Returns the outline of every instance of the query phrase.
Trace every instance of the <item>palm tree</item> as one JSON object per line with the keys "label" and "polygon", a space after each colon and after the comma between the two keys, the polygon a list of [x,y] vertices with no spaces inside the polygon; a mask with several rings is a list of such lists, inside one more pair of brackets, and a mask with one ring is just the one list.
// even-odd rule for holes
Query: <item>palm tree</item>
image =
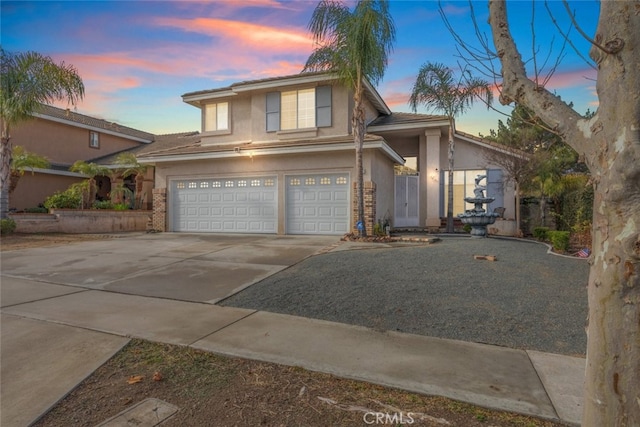
{"label": "palm tree", "polygon": [[135,204],[134,208],[141,208],[143,202],[144,196],[143,192],[144,176],[149,167],[148,165],[140,164],[134,154],[130,152],[125,152],[118,155],[115,162],[121,170],[122,177],[125,178],[131,175],[135,175]]}
{"label": "palm tree", "polygon": [[354,103],[352,115],[352,124],[356,153],[358,222],[362,224],[362,234],[366,236],[366,228],[364,218],[364,202],[362,154],[365,132],[365,112],[363,103],[364,79],[376,85],[383,77],[395,39],[395,29],[387,1],[359,0],[352,12],[342,1],[330,0],[322,0],[314,10],[308,27],[313,36],[313,40],[318,46],[310,56],[305,65],[303,71],[330,71],[335,75],[338,81],[352,91]]}
{"label": "palm tree", "polygon": [[13,146],[10,177],[10,183],[8,191],[10,195],[16,188],[20,178],[27,170],[31,170],[32,174],[36,168],[45,169],[49,167],[50,165],[49,161],[44,157],[28,151],[21,146]]}
{"label": "palm tree", "polygon": [[83,196],[83,205],[88,208],[92,206],[95,199],[97,190],[95,176],[105,176],[109,175],[111,171],[105,166],[99,165],[95,163],[78,160],[69,169],[70,171],[86,175],[88,179],[86,186],[87,195],[86,200]]}
{"label": "palm tree", "polygon": [[9,203],[9,191],[12,157],[12,145],[10,131],[11,127],[30,118],[32,114],[40,109],[43,103],[49,103],[60,100],[67,100],[71,105],[75,105],[84,95],[84,85],[76,70],[73,66],[63,63],[57,64],[49,57],[35,52],[15,53],[9,53],[0,47],[0,117],[2,121],[2,126],[0,146],[0,219],[7,219]]}
{"label": "palm tree", "polygon": [[409,102],[415,113],[420,104],[441,111],[448,117],[449,123],[448,162],[449,166],[448,176],[447,229],[448,234],[454,232],[453,215],[453,190],[454,147],[455,117],[465,112],[473,105],[473,101],[477,98],[483,101],[489,106],[494,98],[489,84],[484,80],[473,77],[468,70],[463,70],[460,77],[456,79],[452,70],[443,64],[428,62],[421,67],[413,87]]}

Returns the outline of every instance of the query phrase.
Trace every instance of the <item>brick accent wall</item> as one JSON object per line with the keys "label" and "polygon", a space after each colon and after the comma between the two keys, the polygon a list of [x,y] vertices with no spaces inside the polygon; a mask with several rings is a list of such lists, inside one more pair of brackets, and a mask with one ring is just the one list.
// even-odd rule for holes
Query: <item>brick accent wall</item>
{"label": "brick accent wall", "polygon": [[[376,183],[371,181],[366,181],[364,184],[364,218],[367,234],[372,236],[374,225],[376,221]],[[355,181],[353,184],[352,210],[353,214],[353,227],[352,231],[356,234],[359,233],[356,225],[358,221],[357,198],[357,184]]]}
{"label": "brick accent wall", "polygon": [[166,222],[167,220],[167,188],[153,188],[153,230],[158,231],[167,231],[167,226]]}

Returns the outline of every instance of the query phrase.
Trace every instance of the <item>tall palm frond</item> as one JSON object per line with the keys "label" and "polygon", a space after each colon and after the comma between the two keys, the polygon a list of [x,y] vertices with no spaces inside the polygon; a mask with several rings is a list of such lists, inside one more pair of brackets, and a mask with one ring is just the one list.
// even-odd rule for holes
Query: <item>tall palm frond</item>
{"label": "tall palm frond", "polygon": [[0,116],[2,123],[0,149],[0,218],[4,219],[8,216],[9,200],[9,190],[12,158],[13,152],[10,131],[11,127],[23,121],[27,120],[45,104],[61,100],[66,100],[74,106],[84,95],[84,85],[76,69],[71,65],[63,63],[57,64],[49,57],[36,52],[12,53],[6,51],[0,47]]}
{"label": "tall palm frond", "polygon": [[366,236],[366,228],[364,216],[364,202],[362,154],[365,131],[365,116],[363,104],[363,79],[376,85],[383,78],[388,62],[388,57],[392,50],[395,39],[395,27],[389,11],[389,3],[384,0],[359,0],[352,11],[343,2],[335,0],[322,0],[314,10],[308,27],[317,46],[306,62],[303,71],[330,71],[340,83],[353,91],[354,106],[351,119],[356,152],[357,200],[358,223],[362,226],[361,233]]}
{"label": "tall palm frond", "polygon": [[455,123],[454,119],[468,110],[475,100],[482,100],[489,107],[493,99],[493,94],[489,84],[484,80],[473,77],[468,70],[463,70],[459,78],[455,77],[453,71],[444,64],[427,62],[421,67],[412,89],[409,101],[411,107],[415,112],[420,104],[429,108],[443,112],[449,119],[448,170],[447,233],[454,233],[453,210],[453,177],[455,145],[454,141]]}

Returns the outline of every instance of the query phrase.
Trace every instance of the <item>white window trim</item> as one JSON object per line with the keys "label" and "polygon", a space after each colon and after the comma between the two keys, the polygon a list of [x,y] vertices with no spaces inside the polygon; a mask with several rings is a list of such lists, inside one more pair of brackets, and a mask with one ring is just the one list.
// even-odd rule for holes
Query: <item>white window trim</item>
{"label": "white window trim", "polygon": [[[100,147],[100,133],[95,131],[89,131],[89,146],[90,148],[99,149]],[[94,136],[95,134],[95,138],[96,144],[94,144]]]}
{"label": "white window trim", "polygon": [[[231,110],[229,102],[221,102],[217,103],[213,103],[205,104],[202,109],[202,131],[203,135],[222,135],[231,134]],[[207,114],[208,111],[212,106],[215,111],[215,128],[211,129],[207,128],[208,121]],[[220,119],[219,108],[222,104],[226,106],[226,122],[225,127],[221,129],[219,123]]]}

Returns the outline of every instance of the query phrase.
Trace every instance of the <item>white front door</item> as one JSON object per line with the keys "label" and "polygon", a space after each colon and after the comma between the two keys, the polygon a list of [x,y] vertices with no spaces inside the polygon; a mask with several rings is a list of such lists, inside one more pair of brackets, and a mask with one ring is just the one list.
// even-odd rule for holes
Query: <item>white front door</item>
{"label": "white front door", "polygon": [[393,227],[414,227],[419,226],[419,177],[408,175],[397,175],[395,178],[395,217],[393,223]]}

